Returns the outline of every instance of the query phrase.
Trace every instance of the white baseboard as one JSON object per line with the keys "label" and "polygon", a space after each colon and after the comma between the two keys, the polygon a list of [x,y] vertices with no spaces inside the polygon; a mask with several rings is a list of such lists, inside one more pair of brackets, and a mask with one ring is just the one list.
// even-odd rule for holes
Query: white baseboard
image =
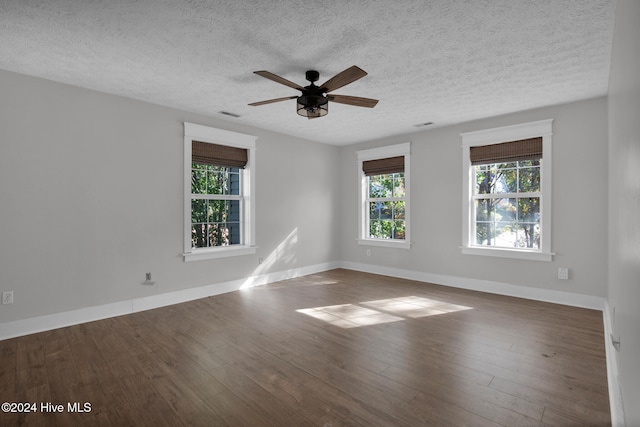
{"label": "white baseboard", "polygon": [[241,279],[123,301],[4,323],[0,324],[0,340],[102,319],[180,303],[252,287],[338,268],[342,268],[460,288],[574,306],[603,310],[605,302],[604,298],[543,289],[520,286],[497,282],[428,273],[375,265],[349,262],[328,262],[294,269],[257,275]]}
{"label": "white baseboard", "polygon": [[340,267],[347,269],[431,283],[441,285],[465,289],[535,300],[585,308],[600,310],[604,309],[605,298],[580,294],[515,285],[499,282],[429,273],[361,263],[341,262]]}
{"label": "white baseboard", "polygon": [[284,271],[256,275],[241,279],[192,288],[145,297],[84,308],[3,323],[0,324],[0,340],[12,338],[69,326],[142,311],[180,303],[252,287],[329,270],[340,267],[337,263],[328,262]]}
{"label": "white baseboard", "polygon": [[606,301],[604,307],[603,315],[605,347],[607,367],[607,374],[609,393],[611,417],[611,422],[613,427],[625,427],[624,409],[619,379],[616,354],[616,350],[613,344],[613,331],[611,323],[611,314],[608,302]]}

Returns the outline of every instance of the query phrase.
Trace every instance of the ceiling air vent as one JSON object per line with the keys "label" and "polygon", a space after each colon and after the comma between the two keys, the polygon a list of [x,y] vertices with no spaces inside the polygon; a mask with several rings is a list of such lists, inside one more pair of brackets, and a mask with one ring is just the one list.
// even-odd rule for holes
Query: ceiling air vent
{"label": "ceiling air vent", "polygon": [[232,117],[237,118],[241,117],[240,115],[233,113],[225,111],[220,111],[217,113]]}
{"label": "ceiling air vent", "polygon": [[414,125],[416,127],[423,127],[435,124],[432,122],[424,122],[426,123],[422,123]]}

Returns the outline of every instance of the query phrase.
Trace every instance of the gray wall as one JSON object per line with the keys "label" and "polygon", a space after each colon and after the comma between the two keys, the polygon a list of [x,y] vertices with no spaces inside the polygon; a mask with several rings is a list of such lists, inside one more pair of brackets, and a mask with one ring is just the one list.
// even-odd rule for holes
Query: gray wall
{"label": "gray wall", "polygon": [[[389,138],[343,148],[341,153],[344,187],[342,202],[346,220],[342,238],[342,260],[442,275],[483,280],[602,297],[606,296],[607,240],[607,206],[602,197],[607,193],[607,108],[606,97],[581,102],[545,108],[430,130],[411,135]],[[461,254],[462,201],[461,140],[460,133],[522,123],[553,118],[553,199],[552,249],[556,254],[551,262],[531,261],[468,255]],[[361,246],[356,243],[357,217],[357,172],[356,150],[411,141],[411,230],[412,249],[408,250]],[[557,280],[557,267],[569,267],[571,280]],[[366,249],[371,249],[371,256],[366,256]]]}
{"label": "gray wall", "polygon": [[617,4],[609,94],[609,253],[608,297],[613,333],[622,342],[616,355],[627,426],[640,426],[640,347],[640,52],[638,47],[640,40],[640,3],[636,0],[619,0]]}
{"label": "gray wall", "polygon": [[[0,323],[244,278],[249,276],[320,264],[335,260],[336,246],[330,232],[336,228],[335,217],[337,175],[332,170],[338,155],[337,148],[184,112],[8,72],[0,71],[0,248],[0,290],[14,290],[14,305],[0,305]],[[183,230],[183,125],[185,121],[256,135],[257,242],[259,249],[255,255],[186,263],[182,260]],[[142,286],[146,273],[152,272],[156,287]],[[266,263],[257,265],[261,256]]]}
{"label": "gray wall", "polygon": [[[628,426],[640,424],[640,388],[639,279],[640,275],[640,120],[640,61],[638,53],[640,2],[619,0],[617,13],[609,97],[524,112],[340,148],[319,144],[198,115],[11,73],[0,70],[0,290],[15,290],[15,304],[0,306],[0,323],[189,288],[334,261],[355,262],[458,277],[501,282],[528,287],[608,297],[614,331],[623,341],[617,357]],[[550,118],[554,118],[553,181],[553,262],[538,262],[461,255],[461,161],[459,133]],[[257,254],[249,256],[185,263],[182,259],[182,122],[186,121],[257,135]],[[356,150],[412,141],[412,249],[408,251],[371,247],[371,257],[365,256],[366,247],[356,245],[357,201]],[[571,268],[571,280],[561,281],[556,278],[557,267]],[[156,287],[141,286],[146,271],[152,271]],[[609,192],[608,205],[601,197]]]}

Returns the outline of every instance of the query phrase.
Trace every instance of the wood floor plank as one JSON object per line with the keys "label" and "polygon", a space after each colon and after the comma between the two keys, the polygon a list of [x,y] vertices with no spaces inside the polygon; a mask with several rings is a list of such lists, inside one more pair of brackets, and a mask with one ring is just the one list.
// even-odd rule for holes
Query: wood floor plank
{"label": "wood floor plank", "polygon": [[224,366],[211,371],[212,375],[255,412],[264,418],[277,425],[290,425],[309,426],[313,425],[311,417],[305,417],[300,415],[292,408],[288,406],[255,382],[243,373],[230,366]]}
{"label": "wood floor plank", "polygon": [[261,416],[251,409],[243,400],[239,398],[230,391],[228,390],[208,398],[204,402],[214,410],[214,411],[226,425],[235,427],[276,426],[267,418]]}
{"label": "wood floor plank", "polygon": [[475,426],[610,426],[602,312],[424,283],[390,277],[338,269],[199,300],[3,341],[0,341],[0,393],[5,401],[68,402],[91,402],[91,413],[0,414],[0,425],[134,425],[175,426],[189,425],[252,426],[372,426],[464,425]]}

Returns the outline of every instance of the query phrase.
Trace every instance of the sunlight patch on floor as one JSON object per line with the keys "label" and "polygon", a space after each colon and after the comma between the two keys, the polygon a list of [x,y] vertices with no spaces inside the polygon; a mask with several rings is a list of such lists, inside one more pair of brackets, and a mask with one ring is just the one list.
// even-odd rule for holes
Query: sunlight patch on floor
{"label": "sunlight patch on floor", "polygon": [[408,318],[417,318],[473,309],[469,307],[415,296],[408,296],[381,300],[362,302],[358,304],[346,304],[295,310],[298,312],[342,328],[351,328],[402,321]]}

